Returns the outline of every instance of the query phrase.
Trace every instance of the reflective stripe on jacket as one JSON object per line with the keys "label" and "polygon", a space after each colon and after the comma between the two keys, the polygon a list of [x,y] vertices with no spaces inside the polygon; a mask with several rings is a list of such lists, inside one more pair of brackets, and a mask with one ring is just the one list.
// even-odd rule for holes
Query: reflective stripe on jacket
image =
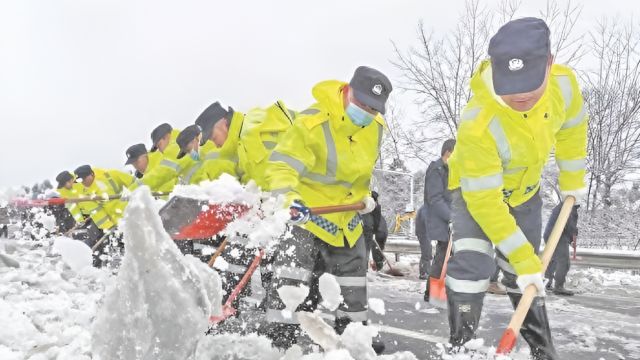
{"label": "reflective stripe on jacket", "polygon": [[[286,195],[288,204],[295,199],[302,200],[308,207],[349,204],[360,202],[369,194],[369,186],[375,162],[378,157],[384,122],[381,116],[376,116],[375,121],[365,127],[355,126],[344,112],[343,97],[343,89],[346,83],[335,81],[326,81],[314,86],[313,94],[317,102],[309,109],[302,112],[293,125],[281,138],[270,156],[265,173],[265,180],[269,190]],[[362,233],[362,223],[357,212],[350,211],[319,216],[313,215],[303,227],[322,240],[334,246],[340,247],[344,246],[344,238],[352,248]]]}
{"label": "reflective stripe on jacket", "polygon": [[556,161],[560,170],[559,180],[560,190],[576,190],[584,187],[585,163],[587,139],[587,116],[580,91],[574,73],[570,68],[560,65],[552,65],[547,87],[542,97],[529,112],[518,112],[505,105],[493,91],[490,62],[485,60],[471,80],[473,96],[461,114],[456,146],[449,163],[450,172],[449,183],[450,190],[460,187],[469,211],[488,237],[510,261],[519,275],[540,272],[541,265],[531,246],[509,212],[509,206],[515,207],[529,200],[539,189],[542,171],[551,151],[555,148]]}

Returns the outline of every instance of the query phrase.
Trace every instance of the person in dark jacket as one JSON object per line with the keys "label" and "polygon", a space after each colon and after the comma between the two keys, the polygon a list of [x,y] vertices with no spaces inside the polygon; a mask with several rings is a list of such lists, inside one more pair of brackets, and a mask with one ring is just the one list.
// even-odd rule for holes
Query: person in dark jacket
{"label": "person in dark jacket", "polygon": [[[441,273],[448,245],[449,237],[449,225],[451,218],[451,193],[448,189],[448,180],[449,172],[447,164],[448,160],[454,149],[456,141],[453,139],[448,139],[443,144],[441,150],[441,157],[437,160],[430,163],[425,175],[424,204],[427,217],[426,226],[428,240],[437,240],[435,255],[429,271],[429,276],[439,278]],[[425,293],[425,301],[428,301],[429,292],[428,281]]]}
{"label": "person in dark jacket", "polygon": [[[374,210],[367,214],[361,215],[363,223],[363,230],[367,248],[367,255],[370,251],[374,261],[376,271],[381,269],[384,265],[384,256],[381,250],[384,250],[386,242],[388,236],[388,232],[386,220],[382,217],[381,206],[378,201],[378,194],[376,191],[372,191],[371,196],[376,201],[376,206]],[[373,244],[374,240],[378,245]]]}
{"label": "person in dark jacket", "polygon": [[415,234],[419,242],[421,255],[419,263],[419,278],[422,280],[427,280],[429,273],[429,269],[431,265],[432,255],[432,245],[427,233],[427,213],[426,204],[423,204],[418,211],[416,218]]}
{"label": "person in dark jacket", "polygon": [[[548,290],[553,290],[553,294],[564,296],[573,296],[575,292],[565,288],[566,277],[570,267],[570,256],[569,252],[570,244],[574,241],[578,234],[578,213],[579,205],[574,205],[553,255],[552,259],[547,268],[545,276],[548,281],[546,286]],[[552,211],[545,229],[544,236],[545,243],[547,241],[558,217],[563,203],[559,203]]]}

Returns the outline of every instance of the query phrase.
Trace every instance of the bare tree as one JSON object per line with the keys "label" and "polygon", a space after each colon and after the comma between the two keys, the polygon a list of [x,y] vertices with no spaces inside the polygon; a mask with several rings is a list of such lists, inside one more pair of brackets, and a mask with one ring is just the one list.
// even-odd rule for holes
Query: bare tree
{"label": "bare tree", "polygon": [[[421,119],[412,119],[411,124],[401,123],[400,142],[408,157],[428,163],[430,156],[424,149],[435,148],[445,139],[455,137],[459,123],[460,113],[472,95],[469,82],[479,63],[487,57],[486,53],[490,38],[498,27],[514,18],[520,6],[520,0],[504,0],[494,9],[487,8],[481,0],[466,0],[464,9],[454,30],[441,37],[426,30],[423,22],[419,22],[417,36],[419,44],[403,51],[394,44],[396,56],[392,63],[402,72],[403,80],[399,88],[414,95],[422,114]],[[555,53],[566,62],[577,62],[581,55],[581,35],[575,32],[575,23],[581,12],[581,7],[568,1],[564,6],[550,0],[540,14],[550,24]]]}
{"label": "bare tree", "polygon": [[630,22],[622,25],[618,19],[604,19],[591,34],[591,52],[597,63],[593,71],[587,72],[584,78],[587,84],[584,91],[586,104],[590,113],[589,130],[589,163],[590,174],[588,207],[595,209],[598,204],[598,197],[600,193],[605,207],[611,206],[611,188],[621,182],[628,173],[637,169],[640,157],[640,36],[637,26]]}
{"label": "bare tree", "polygon": [[582,40],[583,34],[577,32],[575,26],[582,12],[582,6],[573,4],[571,0],[566,1],[563,5],[557,1],[547,0],[545,8],[540,12],[540,16],[547,24],[551,31],[552,54],[555,56],[555,61],[570,66],[575,66],[585,54],[584,44]]}
{"label": "bare tree", "polygon": [[378,164],[378,168],[382,169],[391,167],[394,164],[403,163],[404,155],[401,143],[401,135],[402,129],[400,125],[404,116],[402,108],[398,106],[393,95],[388,103],[385,118],[387,128],[383,136]]}

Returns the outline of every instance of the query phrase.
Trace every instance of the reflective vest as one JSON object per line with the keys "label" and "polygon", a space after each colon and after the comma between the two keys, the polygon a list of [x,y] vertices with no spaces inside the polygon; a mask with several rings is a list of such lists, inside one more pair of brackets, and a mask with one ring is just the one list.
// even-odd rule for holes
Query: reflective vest
{"label": "reflective vest", "polygon": [[483,62],[471,80],[472,98],[462,112],[455,149],[449,162],[449,189],[460,188],[470,213],[488,237],[509,260],[517,274],[528,274],[540,272],[541,264],[533,249],[509,212],[509,207],[515,207],[527,201],[539,190],[542,171],[551,151],[555,148],[555,159],[560,171],[559,184],[562,191],[584,189],[585,162],[587,141],[587,116],[582,97],[575,75],[570,68],[556,64],[552,65],[547,87],[542,97],[530,111],[518,112],[507,106],[493,91],[490,61]]}
{"label": "reflective vest", "polygon": [[[385,121],[378,115],[371,124],[363,128],[355,126],[344,112],[343,89],[347,84],[339,81],[326,81],[318,84],[313,89],[313,94],[318,103],[301,113],[292,126],[279,140],[269,159],[265,173],[265,179],[268,190],[286,195],[288,205],[292,200],[302,200],[308,207],[360,203],[369,193],[369,186],[374,166],[377,159]],[[303,227],[328,244],[338,247],[345,246],[345,238],[348,246],[353,247],[362,234],[362,224],[359,214],[353,211],[318,216],[313,214]]]}
{"label": "reflective vest", "polygon": [[282,101],[277,101],[276,103],[266,108],[256,108],[247,112],[238,143],[238,170],[242,183],[247,183],[251,180],[255,181],[257,185],[264,189],[267,185],[265,177],[265,172],[270,154],[276,146],[284,133],[291,127],[296,116],[295,112],[287,108]]}
{"label": "reflective vest", "polygon": [[[122,193],[123,189],[129,187],[134,181],[133,176],[124,172],[117,170],[113,170],[93,169],[95,176],[94,182],[88,187],[82,186],[80,193],[80,197],[93,197],[98,196],[106,198],[111,195],[118,195]],[[78,203],[83,210],[89,215],[97,227],[103,230],[108,230],[115,226],[123,214],[126,206],[126,202],[116,199],[117,200],[82,202]]]}
{"label": "reflective vest", "polygon": [[152,192],[171,192],[175,186],[193,165],[198,163],[187,155],[180,159],[176,159],[180,149],[175,140],[181,130],[173,129],[171,135],[171,139],[169,144],[161,154],[159,151],[154,152],[160,154],[160,161],[153,167],[145,173],[142,179],[130,188],[131,191],[135,190],[139,185],[145,185],[149,186]]}
{"label": "reflective vest", "polygon": [[183,180],[183,184],[198,184],[202,181],[207,180],[216,180],[221,174],[226,173],[237,178],[238,154],[238,142],[244,121],[244,114],[234,110],[226,141],[219,149],[212,141],[208,140],[200,150],[201,162],[188,171]]}
{"label": "reflective vest", "polygon": [[[63,188],[57,189],[58,192],[63,199],[72,199],[79,198],[83,185],[78,183],[72,183],[72,189]],[[77,203],[65,203],[65,206],[68,210],[76,222],[79,223],[84,221],[84,215],[90,215],[88,214],[83,214],[81,206]]]}

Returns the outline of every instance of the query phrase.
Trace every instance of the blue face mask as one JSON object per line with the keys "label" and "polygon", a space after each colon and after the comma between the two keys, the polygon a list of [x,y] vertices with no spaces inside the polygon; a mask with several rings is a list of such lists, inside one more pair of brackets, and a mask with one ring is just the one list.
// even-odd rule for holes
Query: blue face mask
{"label": "blue face mask", "polygon": [[375,116],[356,105],[350,102],[345,111],[351,120],[354,125],[362,127],[367,126],[372,122]]}
{"label": "blue face mask", "polygon": [[200,155],[198,151],[194,150],[192,150],[189,155],[193,160],[198,161],[200,160]]}

